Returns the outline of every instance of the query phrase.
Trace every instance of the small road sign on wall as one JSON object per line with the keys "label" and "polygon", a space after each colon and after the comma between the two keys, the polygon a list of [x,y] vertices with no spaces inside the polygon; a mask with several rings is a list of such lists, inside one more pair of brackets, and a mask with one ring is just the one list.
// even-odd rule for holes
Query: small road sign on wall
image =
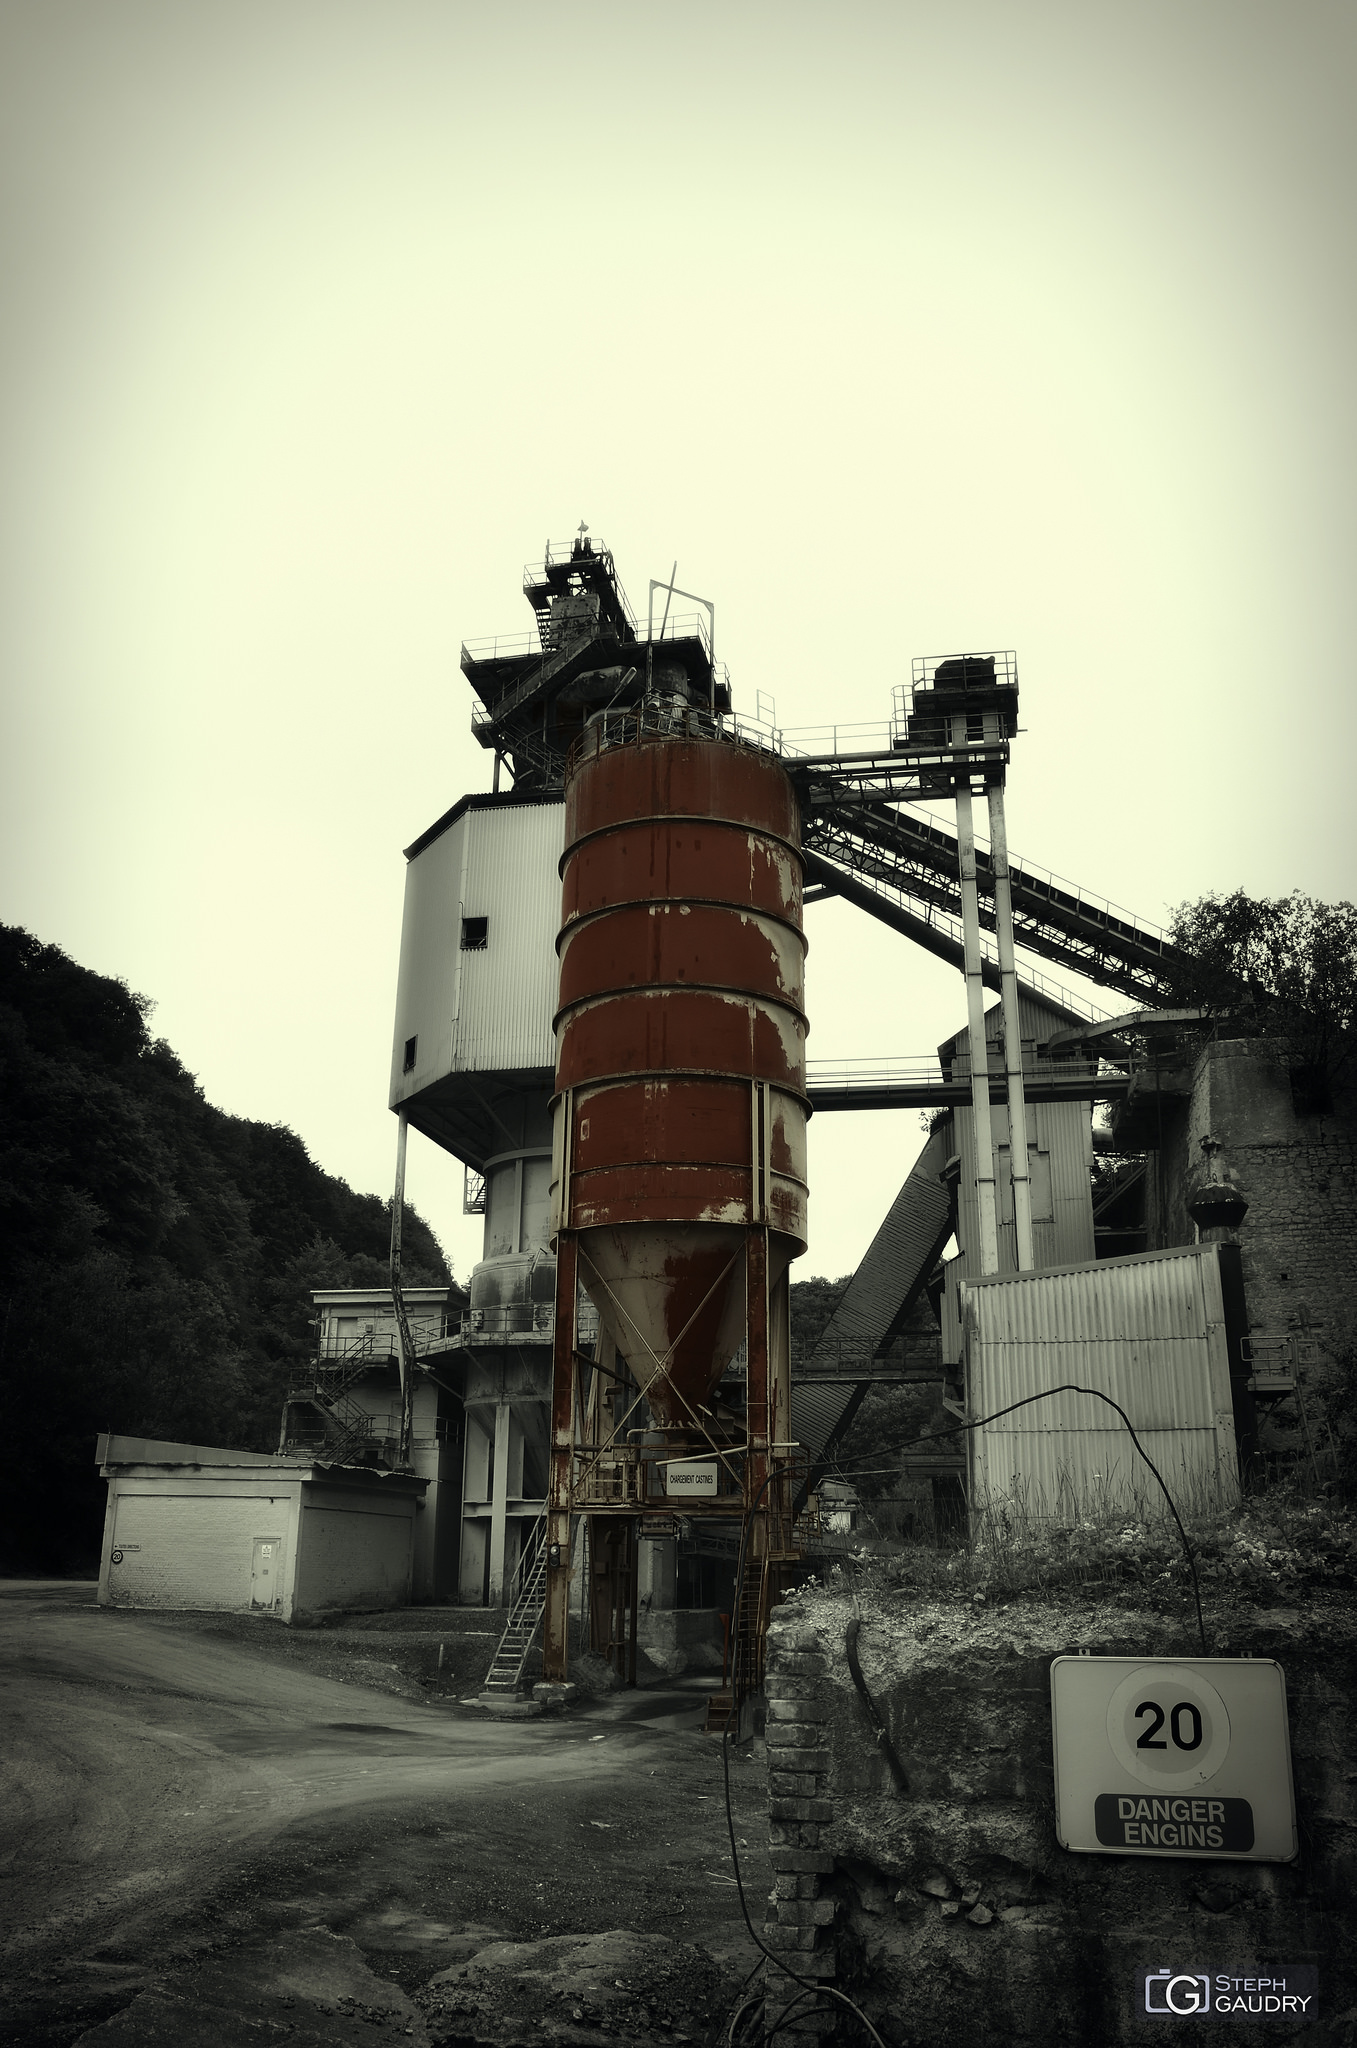
{"label": "small road sign on wall", "polygon": [[1279,1665],[1268,1659],[1158,1659],[1069,1656],[1052,1661],[1051,1685],[1057,1840],[1067,1849],[1083,1853],[1289,1861],[1296,1855],[1297,1840],[1284,1676]]}

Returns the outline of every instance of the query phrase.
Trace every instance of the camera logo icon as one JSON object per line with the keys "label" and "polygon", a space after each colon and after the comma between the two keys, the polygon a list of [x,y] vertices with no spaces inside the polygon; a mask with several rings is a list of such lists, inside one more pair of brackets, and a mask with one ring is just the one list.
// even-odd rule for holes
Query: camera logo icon
{"label": "camera logo icon", "polygon": [[1145,1980],[1145,2010],[1148,2015],[1170,2017],[1202,2016],[1209,2012],[1211,2004],[1211,1981],[1208,1974],[1195,1972],[1177,1972],[1165,1968],[1153,1973],[1147,1973]]}

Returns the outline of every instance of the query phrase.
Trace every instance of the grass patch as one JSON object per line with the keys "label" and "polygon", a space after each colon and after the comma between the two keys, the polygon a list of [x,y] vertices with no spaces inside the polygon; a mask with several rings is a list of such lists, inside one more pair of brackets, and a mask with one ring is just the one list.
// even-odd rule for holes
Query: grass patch
{"label": "grass patch", "polygon": [[[1189,1570],[1178,1531],[1167,1511],[1147,1506],[1139,1513],[1085,1499],[1074,1512],[1039,1514],[1021,1494],[987,1502],[974,1516],[970,1537],[950,1544],[924,1540],[896,1541],[854,1561],[883,1587],[905,1588],[936,1597],[1009,1597],[1124,1588],[1141,1594],[1178,1593],[1188,1584]],[[1357,1586],[1357,1516],[1343,1504],[1284,1482],[1231,1508],[1177,1502],[1203,1585],[1254,1601],[1289,1601],[1319,1590]]]}

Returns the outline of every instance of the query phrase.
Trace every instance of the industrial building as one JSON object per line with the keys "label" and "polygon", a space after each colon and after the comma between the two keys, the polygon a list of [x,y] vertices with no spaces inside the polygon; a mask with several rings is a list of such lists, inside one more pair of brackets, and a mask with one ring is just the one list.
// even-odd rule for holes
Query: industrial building
{"label": "industrial building", "polygon": [[318,1459],[333,1467],[365,1467],[381,1471],[399,1464],[425,1482],[415,1526],[410,1595],[415,1601],[443,1598],[456,1583],[462,1514],[465,1421],[462,1394],[438,1374],[436,1362],[451,1329],[458,1329],[466,1297],[460,1289],[413,1287],[402,1290],[407,1329],[426,1366],[411,1390],[411,1425],[405,1459],[401,1459],[400,1329],[390,1289],[343,1289],[314,1291],[317,1337],[315,1355],[293,1372],[283,1414],[278,1453],[282,1457]]}
{"label": "industrial building", "polygon": [[[700,1584],[703,1547],[755,1643],[785,1575],[801,1558],[814,1482],[869,1384],[898,1376],[943,1378],[964,1404],[967,1283],[1094,1262],[1092,1106],[1129,1092],[1121,1067],[1062,1035],[1103,1021],[1029,966],[1019,977],[1014,944],[1143,999],[1159,987],[1165,936],[1007,857],[1002,790],[1018,709],[1017,661],[1007,653],[920,660],[880,732],[843,750],[836,735],[784,735],[738,717],[714,645],[714,608],[676,613],[674,587],[651,580],[644,630],[626,602],[610,552],[581,533],[524,573],[534,632],[463,646],[462,666],[480,701],[472,728],[494,760],[494,791],[461,801],[410,847],[390,1099],[399,1116],[461,1159],[486,1232],[461,1336],[448,1338],[467,1396],[463,1499],[476,1499],[488,1473],[492,1515],[480,1529],[464,1516],[461,1596],[511,1605],[500,1679],[514,1684],[536,1622],[545,1614],[548,1670],[563,1676],[563,1616],[573,1588],[597,1646],[630,1669],[642,1603],[661,1608]],[[927,1070],[817,1075],[805,1062],[802,905],[836,893],[964,971],[968,1023]],[[792,1366],[785,1299],[790,1262],[807,1242],[806,1114],[891,1105],[933,1108],[934,1130],[815,1357]],[[935,1498],[955,1508],[967,1460],[952,1455],[931,1474]],[[734,1587],[726,1574],[744,1516],[749,1583]],[[956,837],[920,804],[955,808]],[[976,833],[975,800],[988,809],[989,846]]]}
{"label": "industrial building", "polygon": [[[317,1294],[318,1354],[291,1389],[280,1448],[284,1456],[414,1483],[410,1593],[503,1609],[506,1629],[489,1684],[513,1691],[540,1631],[547,1677],[565,1678],[568,1613],[625,1675],[643,1641],[672,1664],[733,1616],[737,1652],[712,1725],[758,1687],[766,1616],[825,1529],[816,1491],[868,1389],[884,1382],[933,1384],[968,1433],[911,1461],[917,1527],[953,1528],[1011,1488],[1039,1507],[1094,1484],[1130,1506],[1139,1485],[1093,1395],[1045,1400],[1023,1425],[980,1426],[993,1404],[1049,1391],[1070,1365],[1136,1416],[1163,1465],[1223,1502],[1263,1466],[1268,1413],[1303,1414],[1306,1344],[1357,1311],[1351,1252],[1324,1207],[1332,1177],[1354,1180],[1353,1104],[1293,1083],[1269,1046],[1224,1037],[1220,1021],[1170,1006],[1176,959],[1163,931],[1008,852],[1003,796],[1020,703],[1017,660],[1009,650],[919,658],[878,727],[791,733],[736,714],[709,601],[652,578],[644,621],[631,611],[609,550],[582,532],[523,573],[532,629],[461,649],[493,788],[459,800],[409,845],[389,1095],[401,1135],[390,1292]],[[931,1057],[892,1056],[874,1067],[807,1063],[804,911],[831,894],[959,969],[966,1024]],[[808,1116],[893,1108],[929,1111],[929,1131],[858,1272],[811,1357],[793,1356],[787,1295],[792,1264],[812,1239],[805,1139]],[[464,1292],[401,1286],[399,1234],[405,1131],[412,1126],[463,1164],[465,1210],[483,1217],[483,1249]],[[1048,966],[1105,990],[1124,1007],[1111,1015],[1049,978]],[[1109,1148],[1124,1162],[1094,1190],[1095,1167]]]}

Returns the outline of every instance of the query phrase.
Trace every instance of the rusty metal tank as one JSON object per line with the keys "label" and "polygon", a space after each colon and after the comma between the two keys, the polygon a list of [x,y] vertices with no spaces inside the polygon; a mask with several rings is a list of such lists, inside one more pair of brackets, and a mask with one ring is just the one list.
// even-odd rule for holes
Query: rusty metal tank
{"label": "rusty metal tank", "polygon": [[698,1418],[745,1333],[745,1242],[751,1227],[768,1230],[768,1286],[775,1287],[807,1240],[803,875],[796,794],[776,757],[715,730],[691,734],[645,714],[595,721],[577,748],[567,775],[554,1136],[555,1222],[578,1233],[581,1280],[664,1429],[682,1430]]}

